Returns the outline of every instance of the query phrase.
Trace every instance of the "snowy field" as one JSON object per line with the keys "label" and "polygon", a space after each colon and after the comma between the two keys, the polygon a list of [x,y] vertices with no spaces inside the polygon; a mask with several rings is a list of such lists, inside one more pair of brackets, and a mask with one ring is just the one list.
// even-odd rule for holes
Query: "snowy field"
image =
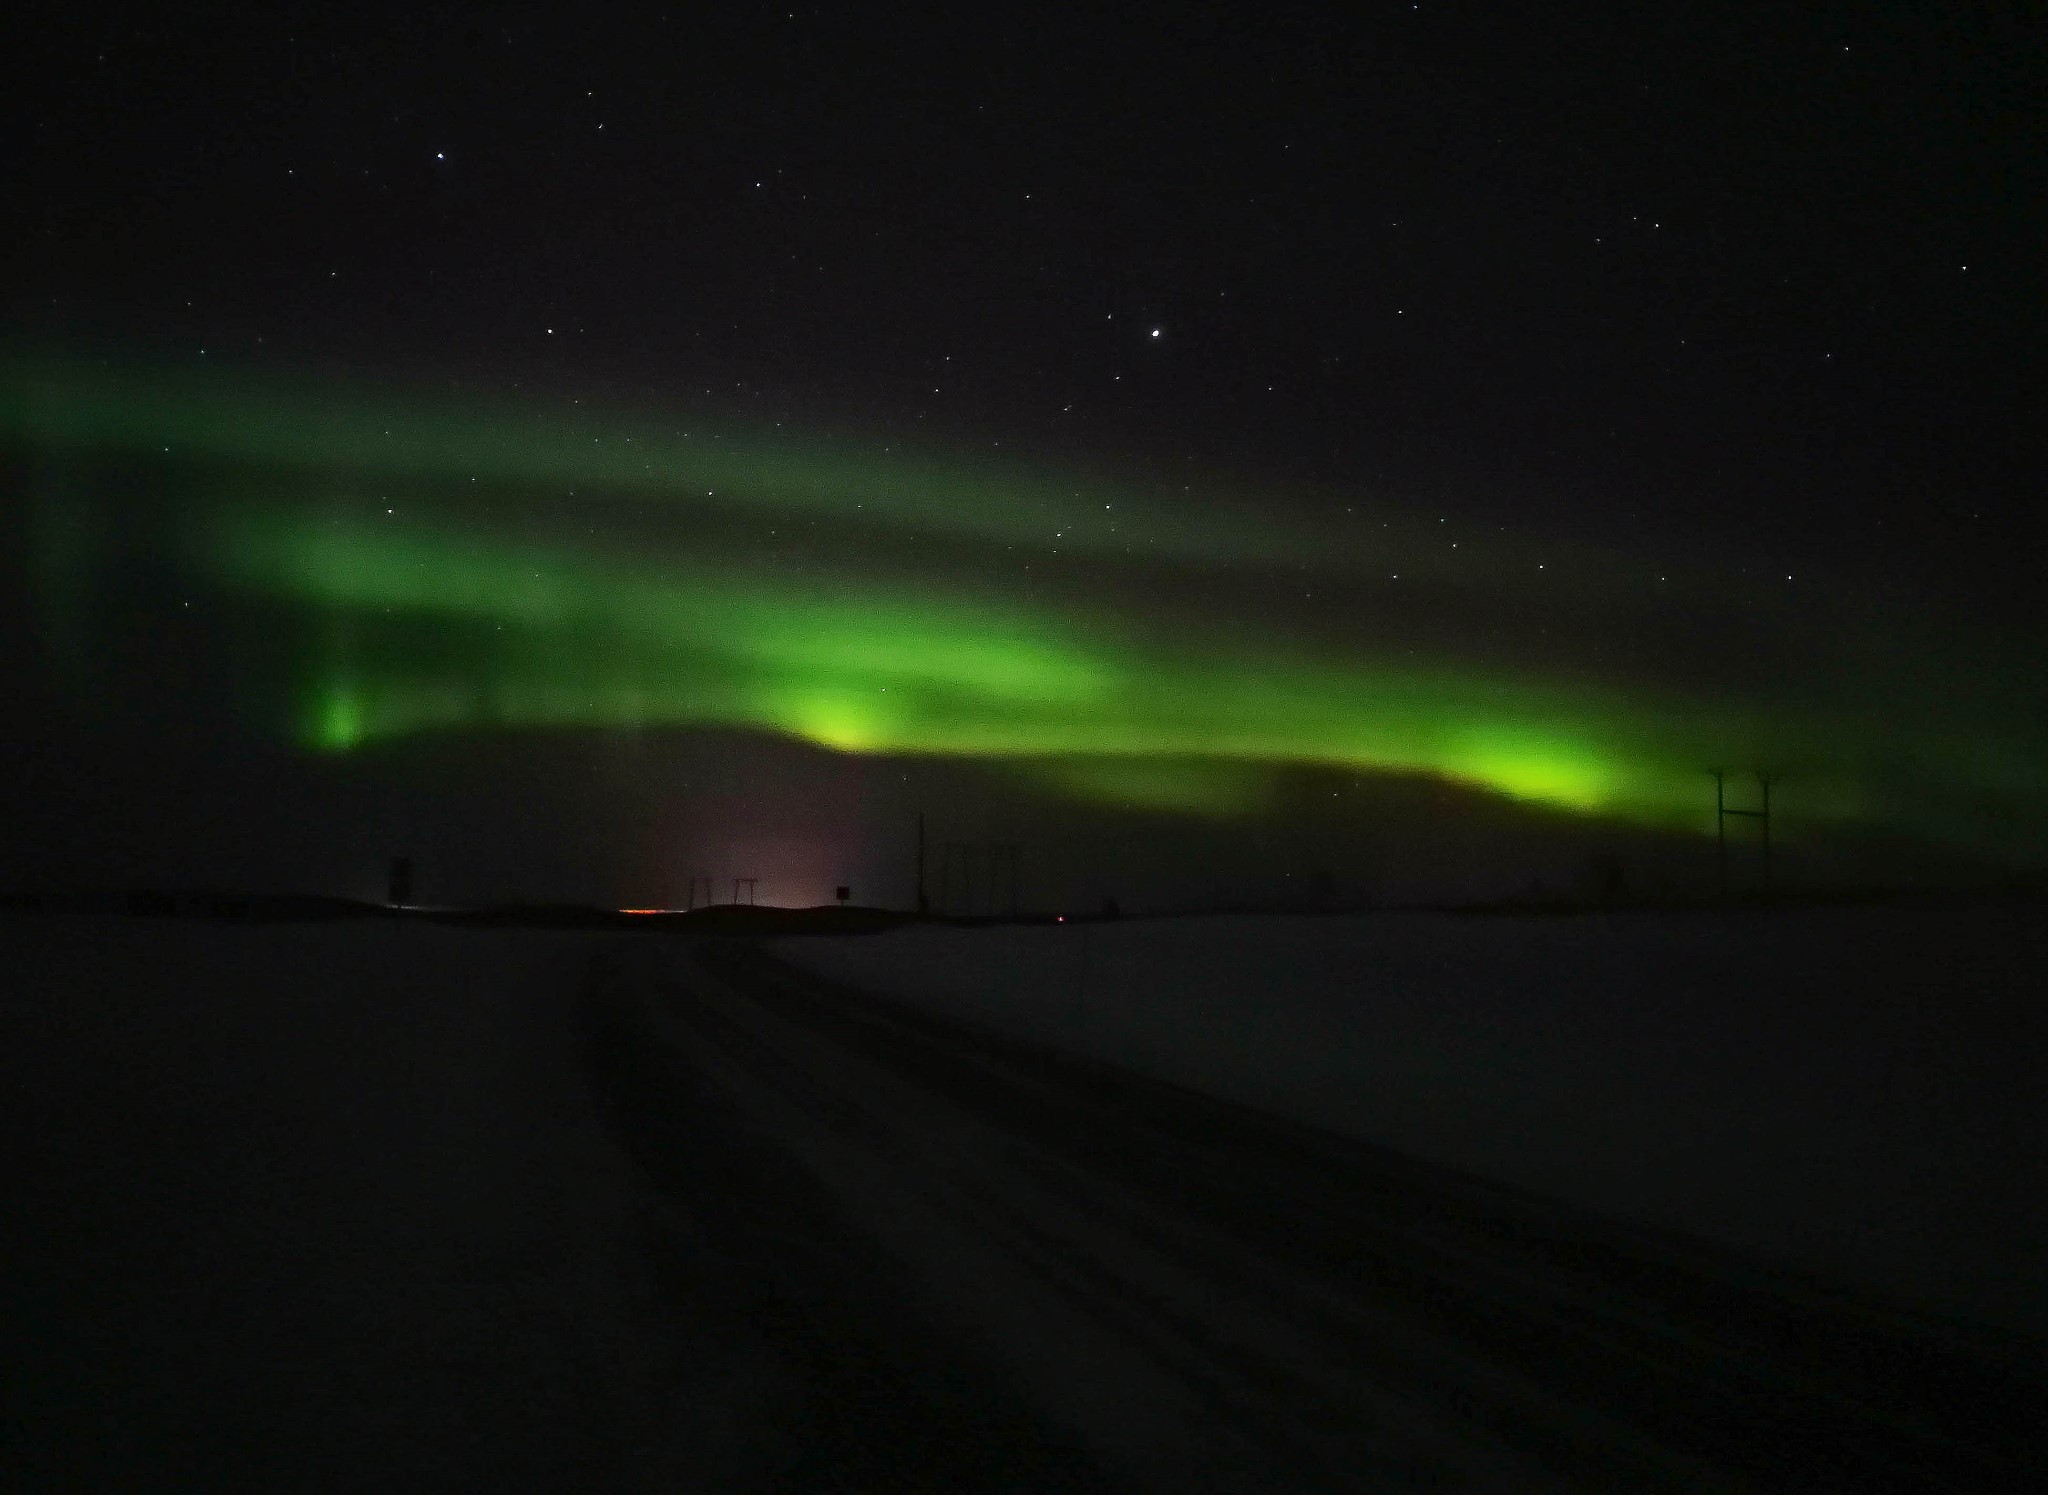
{"label": "snowy field", "polygon": [[258,928],[147,918],[0,919],[0,1094],[11,1160],[6,1225],[11,1425],[0,1481],[15,1489],[616,1489],[622,1452],[645,1438],[626,1184],[588,1106],[570,1020],[587,957],[587,937],[407,928],[380,922]]}
{"label": "snowy field", "polygon": [[[0,1122],[11,1142],[1,1353],[13,1371],[0,1483],[10,1489],[729,1488],[831,1407],[802,1364],[749,1330],[724,1216],[746,1221],[787,1183],[696,1092],[679,1050],[649,1046],[644,1137],[708,1192],[681,1190],[658,1212],[586,1067],[593,972],[644,969],[689,995],[694,942],[653,935],[450,929],[377,920],[278,927],[152,918],[0,917]],[[1596,919],[1218,918],[976,930],[913,926],[874,937],[780,941],[790,960],[984,1025],[1125,1064],[1635,1220],[1677,1227],[1959,1314],[2048,1334],[2048,1043],[2042,931],[2017,911],[1941,914],[1820,913]],[[787,1231],[792,1253],[845,1250],[809,1226]]]}
{"label": "snowy field", "polygon": [[1918,1306],[2048,1336],[2048,933],[2037,909],[1970,911],[1835,910],[1523,919],[1391,914],[1324,918],[1201,918],[979,929],[907,928],[863,939],[778,941],[775,952],[793,963],[1015,1036],[1038,1039],[1642,1223],[1686,1231],[1825,1278],[1877,1288]]}

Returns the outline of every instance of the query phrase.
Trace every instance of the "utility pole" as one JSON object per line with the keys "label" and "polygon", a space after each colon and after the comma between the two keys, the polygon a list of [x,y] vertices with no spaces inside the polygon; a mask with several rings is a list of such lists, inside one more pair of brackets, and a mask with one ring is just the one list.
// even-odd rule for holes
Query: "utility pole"
{"label": "utility pole", "polygon": [[[996,917],[1007,876],[1009,915],[1017,915],[1019,843],[947,840],[942,846],[940,911],[949,915]],[[953,898],[954,869],[957,864],[963,894],[956,910]]]}
{"label": "utility pole", "polygon": [[1717,855],[1721,898],[1725,901],[1729,891],[1725,825],[1727,817],[1734,816],[1758,820],[1760,824],[1764,890],[1767,896],[1772,890],[1772,848],[1770,830],[1770,797],[1771,775],[1761,770],[1754,772],[1761,792],[1760,809],[1742,809],[1728,807],[1725,802],[1725,771],[1720,768],[1711,771],[1716,781],[1717,819]]}

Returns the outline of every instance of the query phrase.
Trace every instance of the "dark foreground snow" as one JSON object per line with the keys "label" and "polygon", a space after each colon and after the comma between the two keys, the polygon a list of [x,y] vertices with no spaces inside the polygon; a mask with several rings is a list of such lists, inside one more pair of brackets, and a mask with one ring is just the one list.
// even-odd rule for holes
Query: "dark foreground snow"
{"label": "dark foreground snow", "polygon": [[114,917],[7,921],[0,1028],[0,1085],[10,1157],[6,1228],[12,1487],[42,1489],[606,1488],[640,1407],[625,1173],[595,1123],[567,1033],[566,1004],[586,965],[580,940],[542,934],[477,934],[377,925],[245,928]]}
{"label": "dark foreground snow", "polygon": [[1668,1227],[1967,1317],[2048,1334],[2048,912],[2036,905],[1969,910],[1824,910],[1522,918],[1427,915],[1174,919],[980,929],[911,927],[860,941],[780,940],[780,957],[941,1013],[1128,1067],[1628,1219]]}
{"label": "dark foreground snow", "polygon": [[[1649,1155],[1723,1116],[1665,1193],[1710,1201],[1740,1146],[1783,1172],[1805,1153],[1772,1126],[1839,1114],[1855,1184],[1815,1214],[1830,1230],[1870,1200],[1888,1142],[1850,1102],[1892,1073],[1828,1084],[1819,1016],[1785,1016],[1786,987],[1704,1006],[1722,985],[1630,936],[1336,925],[1198,924],[1000,934],[923,933],[791,948],[1058,1044],[1024,1049],[859,996],[732,941],[361,924],[262,928],[114,918],[44,918],[0,925],[0,1086],[12,1156],[7,1224],[8,1488],[795,1490],[1986,1489],[2028,1472],[2030,1414],[2048,1383],[2038,1342],[1957,1326],[1729,1256],[1059,1053],[1091,1048],[1295,1110],[1369,1092],[1425,1155],[1483,1143],[1495,1178],[1585,1155],[1595,1175],[1637,1156],[1608,1137],[1618,1102],[1655,1091],[1686,1126],[1640,1102]],[[1921,1088],[1897,1143],[1953,1150],[2025,1108],[1996,1090],[2034,1054],[2014,991],[1973,977],[1936,990],[1897,948],[1859,968],[1887,992],[1849,1053],[1938,1054],[1970,1083]],[[1566,1001],[1574,961],[1653,975],[1678,1016],[1645,1021],[1625,990]],[[2037,1217],[2010,1210],[1994,1250],[1982,1214],[1954,1233],[1984,1262],[2011,1262]],[[1983,1154],[1952,1198],[1980,1209],[2012,1197]],[[1715,1080],[1755,1069],[1744,1108],[1713,1099]],[[1916,1028],[1886,1003],[1935,990]],[[2032,1136],[2001,1141],[2000,1162],[2040,1158]],[[1449,1094],[1482,1123],[1429,1123]],[[1986,1299],[2011,1300],[2024,1274],[2004,1266]],[[1360,1004],[1362,963],[1383,998]]]}

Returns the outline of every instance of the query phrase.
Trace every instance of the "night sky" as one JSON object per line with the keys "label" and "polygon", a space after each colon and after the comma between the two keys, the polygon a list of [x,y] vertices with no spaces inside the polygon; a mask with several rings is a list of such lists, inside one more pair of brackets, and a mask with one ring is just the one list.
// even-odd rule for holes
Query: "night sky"
{"label": "night sky", "polygon": [[1590,20],[1539,6],[1394,5],[1132,8],[205,7],[12,19],[0,405],[11,714],[9,879],[376,890],[387,855],[419,857],[423,896],[680,903],[691,875],[759,877],[763,901],[909,901],[910,836],[1023,843],[1028,902],[1284,898],[1326,872],[1351,896],[1567,887],[1598,857],[1680,892],[1712,873],[1712,767],[1770,772],[1789,875],[1836,883],[2003,876],[2048,862],[2048,611],[2039,603],[2048,159],[2041,18],[2003,7],[1612,7]]}

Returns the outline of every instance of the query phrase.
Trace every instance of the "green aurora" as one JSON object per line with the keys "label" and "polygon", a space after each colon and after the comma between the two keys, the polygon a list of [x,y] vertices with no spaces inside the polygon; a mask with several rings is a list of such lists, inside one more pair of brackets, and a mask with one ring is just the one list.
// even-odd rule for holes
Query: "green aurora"
{"label": "green aurora", "polygon": [[[1904,782],[1937,786],[1914,828],[1968,841],[1984,821],[2040,823],[2048,794],[2033,743],[1964,719],[1874,721],[1866,700],[1732,701],[1707,694],[1520,673],[1303,637],[1255,619],[1134,617],[1129,609],[994,586],[956,570],[881,568],[852,546],[803,566],[779,565],[718,527],[731,514],[817,520],[1012,552],[1066,550],[1110,564],[1330,566],[1330,546],[1314,532],[1223,508],[1170,505],[1139,487],[865,444],[691,424],[660,431],[588,411],[414,400],[69,362],[19,360],[0,367],[0,440],[29,449],[34,467],[143,461],[181,474],[175,522],[193,573],[296,617],[304,643],[297,719],[283,726],[305,747],[334,754],[423,733],[463,730],[737,728],[777,733],[844,753],[964,757],[1004,765],[1080,800],[1216,817],[1255,813],[1287,767],[1427,774],[1563,811],[1649,826],[1711,831],[1703,770],[1716,763],[1794,770],[1793,823],[1862,822]],[[522,506],[564,490],[646,511],[669,544],[621,546],[516,521]],[[61,513],[44,516],[46,595],[77,596],[88,560]],[[478,506],[508,493],[495,520]],[[404,492],[402,519],[383,499]]]}
{"label": "green aurora", "polygon": [[[399,534],[271,509],[217,513],[206,549],[226,576],[247,587],[317,607],[334,621],[301,730],[309,744],[341,752],[373,739],[476,725],[572,727],[739,726],[781,732],[836,750],[1042,760],[1036,771],[1092,797],[1222,813],[1257,803],[1256,777],[1220,765],[1295,764],[1434,773],[1554,806],[1668,824],[1697,819],[1700,776],[1681,746],[1715,730],[1674,703],[1632,704],[1588,688],[1464,677],[1453,671],[1320,659],[1279,646],[1150,645],[1126,636],[1113,619],[1057,615],[928,587],[893,595],[800,583],[725,561],[640,563],[479,541],[460,532]],[[467,633],[462,670],[431,659],[408,669],[400,638],[380,639],[379,619],[432,620]]]}

